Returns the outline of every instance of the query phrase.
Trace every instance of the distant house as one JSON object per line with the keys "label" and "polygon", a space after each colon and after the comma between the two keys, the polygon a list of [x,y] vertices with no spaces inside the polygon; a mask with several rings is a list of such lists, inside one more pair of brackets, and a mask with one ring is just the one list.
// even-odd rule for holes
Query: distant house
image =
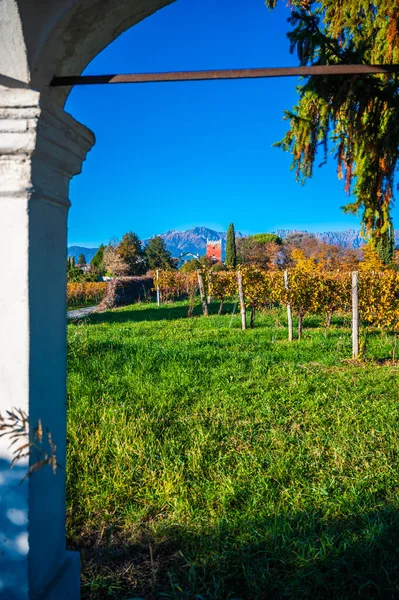
{"label": "distant house", "polygon": [[206,255],[214,262],[222,262],[222,241],[221,239],[217,241],[211,241],[207,240],[206,251]]}
{"label": "distant house", "polygon": [[84,273],[88,273],[91,272],[92,268],[90,264],[85,264],[81,265],[77,264],[76,267],[83,271]]}

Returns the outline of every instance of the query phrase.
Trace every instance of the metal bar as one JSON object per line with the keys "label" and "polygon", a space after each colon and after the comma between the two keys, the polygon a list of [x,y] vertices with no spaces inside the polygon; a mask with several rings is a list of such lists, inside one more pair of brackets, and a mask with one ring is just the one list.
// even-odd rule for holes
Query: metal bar
{"label": "metal bar", "polygon": [[326,65],[291,67],[281,67],[223,70],[152,73],[124,74],[81,76],[65,76],[55,77],[50,85],[54,87],[80,85],[134,83],[145,83],[164,82],[242,79],[250,79],[274,77],[324,76],[329,75],[358,75],[399,73],[399,65],[350,65],[344,64],[342,65]]}

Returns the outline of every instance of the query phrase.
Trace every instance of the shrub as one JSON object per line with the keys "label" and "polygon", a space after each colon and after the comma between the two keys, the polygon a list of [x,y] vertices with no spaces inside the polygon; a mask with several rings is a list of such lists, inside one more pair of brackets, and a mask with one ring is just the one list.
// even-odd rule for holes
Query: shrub
{"label": "shrub", "polygon": [[121,277],[113,280],[108,285],[105,296],[96,310],[100,312],[106,310],[116,308],[121,306],[130,305],[134,303],[148,300],[153,293],[154,283],[153,277],[142,276],[144,277],[136,276],[138,277]]}
{"label": "shrub", "polygon": [[67,306],[76,306],[88,304],[98,304],[103,299],[107,287],[107,283],[101,282],[81,282],[77,283],[67,283]]}

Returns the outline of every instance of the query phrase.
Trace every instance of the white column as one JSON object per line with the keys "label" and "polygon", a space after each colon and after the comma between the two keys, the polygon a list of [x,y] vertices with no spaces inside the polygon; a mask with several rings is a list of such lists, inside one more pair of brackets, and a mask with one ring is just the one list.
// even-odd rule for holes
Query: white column
{"label": "white column", "polygon": [[[94,142],[93,134],[58,107],[31,90],[0,88],[0,389],[0,413],[4,416],[6,411],[15,407],[28,413],[31,440],[40,418],[44,429],[50,431],[56,446],[57,461],[61,466],[55,475],[47,464],[21,485],[20,481],[28,469],[28,464],[19,462],[13,470],[8,469],[14,453],[6,437],[0,439],[0,599],[58,600],[79,598],[79,555],[66,552],[65,531],[66,370],[66,238],[69,183],[71,178],[80,172],[83,161]],[[29,458],[31,465],[37,462],[37,454],[33,452]]]}

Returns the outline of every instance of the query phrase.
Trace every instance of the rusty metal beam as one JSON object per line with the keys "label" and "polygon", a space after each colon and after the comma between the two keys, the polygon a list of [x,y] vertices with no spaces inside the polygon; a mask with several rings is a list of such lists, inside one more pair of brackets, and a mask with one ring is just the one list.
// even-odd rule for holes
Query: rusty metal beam
{"label": "rusty metal beam", "polygon": [[342,75],[359,75],[399,73],[399,65],[344,65],[339,65],[262,68],[203,71],[125,74],[82,76],[60,76],[53,79],[51,86],[55,87],[64,86],[102,84],[143,83],[190,81],[219,80],[254,79],[258,78],[279,77],[319,76]]}

